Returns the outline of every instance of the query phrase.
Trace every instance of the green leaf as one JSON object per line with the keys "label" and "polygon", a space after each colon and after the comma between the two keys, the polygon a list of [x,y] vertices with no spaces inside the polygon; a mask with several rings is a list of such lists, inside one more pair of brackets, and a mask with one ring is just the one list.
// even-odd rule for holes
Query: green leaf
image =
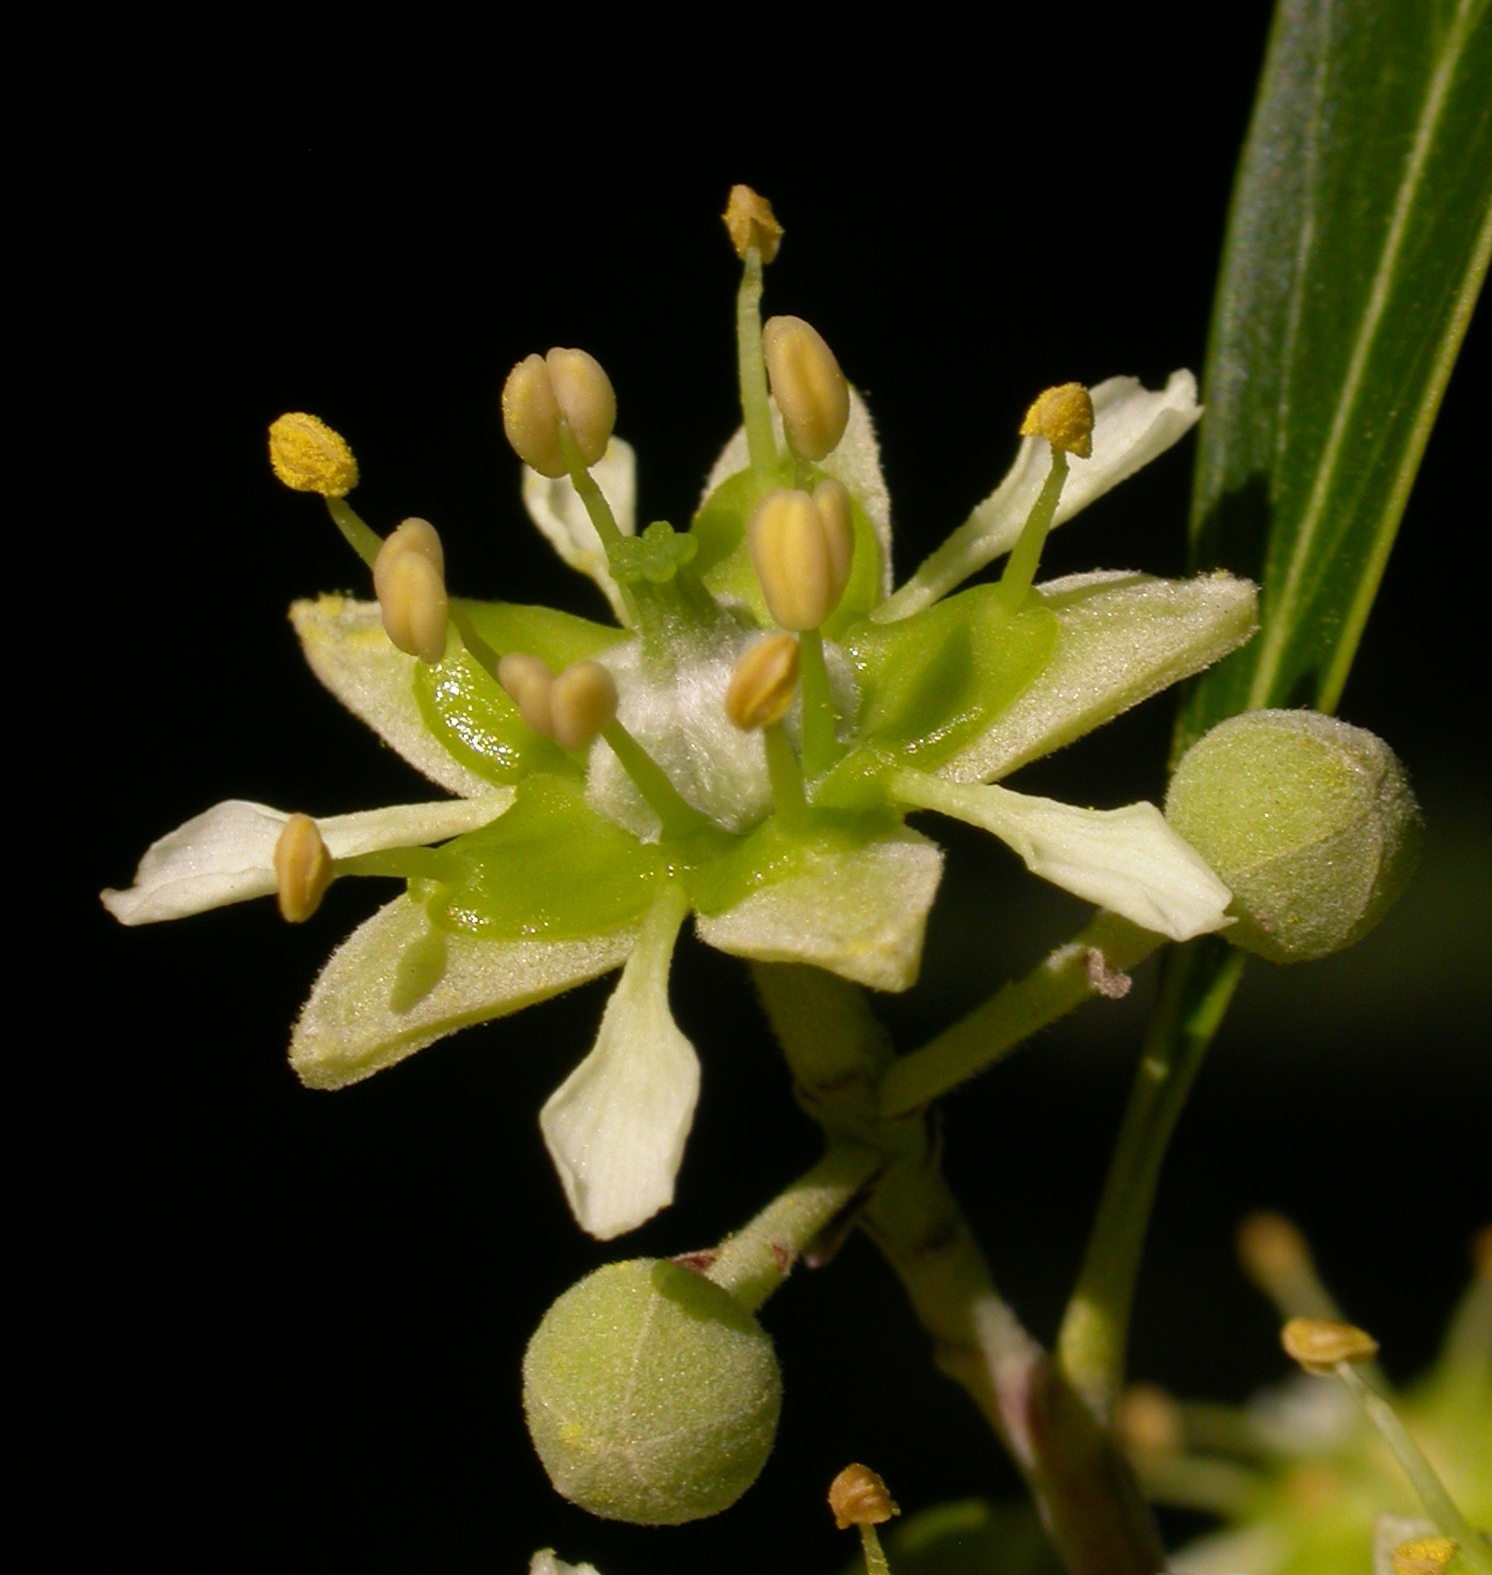
{"label": "green leaf", "polygon": [[1492,250],[1492,23],[1488,0],[1281,0],[1234,195],[1211,335],[1192,518],[1192,553],[1199,568],[1226,567],[1263,583],[1260,636],[1198,680],[1183,708],[1176,754],[1219,719],[1249,708],[1308,705],[1330,712],[1338,702]]}

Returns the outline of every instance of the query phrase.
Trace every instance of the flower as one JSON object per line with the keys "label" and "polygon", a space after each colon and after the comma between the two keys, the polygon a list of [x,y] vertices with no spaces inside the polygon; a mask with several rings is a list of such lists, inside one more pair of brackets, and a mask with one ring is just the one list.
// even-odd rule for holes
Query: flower
{"label": "flower", "polygon": [[[332,595],[296,603],[290,616],[315,676],[398,752],[456,800],[317,821],[334,874],[401,876],[408,887],[356,930],[328,960],[292,1033],[291,1063],[308,1086],[334,1089],[364,1078],[463,1026],[505,1015],[621,967],[593,1049],[543,1107],[541,1128],[577,1220],[601,1239],[632,1229],[669,1202],[699,1090],[699,1057],[668,1011],[668,976],[675,938],[689,913],[704,942],[744,958],[812,964],[874,989],[902,991],[914,982],[943,854],[904,817],[929,808],[991,829],[1042,876],[1176,940],[1224,926],[1229,891],[1151,806],[1084,811],[993,786],[1002,777],[1226,654],[1254,631],[1254,587],[1223,574],[1175,583],[1133,573],[1091,574],[1029,586],[1044,533],[1175,442],[1200,415],[1190,374],[1177,373],[1160,394],[1116,378],[1091,391],[1091,458],[1028,436],[1001,487],[892,595],[889,503],[867,408],[850,387],[841,439],[816,463],[787,444],[762,371],[759,318],[741,315],[745,425],[724,449],[688,532],[634,526],[634,452],[614,436],[587,470],[559,405],[546,439],[571,468],[556,480],[526,468],[521,492],[529,514],[565,561],[597,582],[620,620],[615,628],[546,608],[451,599],[445,655],[433,663],[390,643],[388,608]],[[764,497],[830,483],[834,509],[847,507],[853,554],[830,579],[822,626],[800,632],[800,695],[786,717],[754,732],[733,724],[723,702],[738,664],[772,625],[746,523]],[[263,806],[229,803],[206,812],[149,848],[130,890],[103,895],[123,923],[152,922],[275,891],[274,850],[286,817]],[[587,750],[563,749],[497,682],[497,658],[520,652],[528,678],[596,662],[611,674],[617,701],[586,734]],[[334,519],[370,564],[380,541],[337,494],[326,494]],[[1016,546],[1005,580],[947,594],[972,572]],[[752,247],[745,268],[760,294],[760,259]],[[431,606],[443,606],[443,580],[429,576]]]}

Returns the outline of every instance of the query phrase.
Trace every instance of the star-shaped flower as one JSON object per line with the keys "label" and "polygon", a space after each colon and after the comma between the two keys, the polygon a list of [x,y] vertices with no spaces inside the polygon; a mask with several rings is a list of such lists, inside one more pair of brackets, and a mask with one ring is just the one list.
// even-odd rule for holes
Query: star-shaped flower
{"label": "star-shaped flower", "polygon": [[[704,942],[741,957],[812,964],[874,989],[902,991],[914,982],[943,854],[904,817],[931,808],[992,830],[1043,877],[1173,939],[1222,927],[1230,893],[1149,804],[1094,812],[1010,792],[995,781],[1224,655],[1254,630],[1254,588],[1225,574],[1174,583],[1135,573],[1098,573],[1031,585],[1044,534],[1174,443],[1200,415],[1189,373],[1155,394],[1128,377],[1058,396],[1057,415],[1038,413],[1005,481],[897,592],[891,589],[889,504],[869,414],[812,328],[788,317],[759,326],[760,254],[748,245],[740,322],[744,424],[713,470],[689,532],[634,524],[634,454],[610,429],[616,405],[603,371],[580,351],[553,351],[516,367],[503,400],[509,437],[527,461],[522,492],[529,514],[564,559],[598,582],[620,620],[612,627],[546,608],[446,599],[440,540],[424,521],[407,521],[382,542],[343,501],[358,473],[343,440],[310,416],[283,417],[271,434],[276,471],[293,487],[323,492],[338,526],[375,570],[376,602],[325,596],[290,613],[313,672],[342,702],[455,800],[309,823],[257,805],[222,804],[151,846],[130,889],[103,898],[122,923],[151,922],[278,890],[288,917],[309,914],[328,880],[344,874],[398,875],[408,888],[355,931],[329,958],[293,1031],[290,1061],[307,1085],[333,1089],[362,1079],[465,1025],[503,1016],[621,966],[594,1048],[543,1107],[541,1127],[577,1220],[602,1239],[630,1230],[669,1202],[700,1086],[698,1057],[668,1010],[668,977],[675,938],[690,912]],[[1014,547],[1004,580],[947,594]]]}

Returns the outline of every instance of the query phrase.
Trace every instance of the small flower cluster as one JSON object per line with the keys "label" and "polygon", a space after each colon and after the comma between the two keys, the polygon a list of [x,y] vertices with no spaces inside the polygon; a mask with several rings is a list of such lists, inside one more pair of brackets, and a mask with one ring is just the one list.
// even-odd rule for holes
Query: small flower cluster
{"label": "small flower cluster", "polygon": [[[699,1058],[668,1010],[668,977],[675,938],[690,913],[704,942],[745,958],[812,964],[874,989],[902,991],[914,982],[943,854],[905,818],[925,809],[981,826],[1011,846],[1034,873],[1167,938],[1184,939],[1226,926],[1230,892],[1152,804],[1091,811],[1010,791],[997,780],[1215,661],[1254,632],[1255,588],[1223,574],[1176,582],[1112,571],[1035,583],[1045,535],[1175,443],[1201,415],[1188,372],[1152,393],[1130,378],[1050,389],[1031,405],[1010,473],[909,579],[892,590],[889,504],[868,411],[821,336],[801,318],[760,319],[763,272],[783,239],[769,204],[738,187],[724,219],[744,268],[736,318],[743,423],[715,466],[689,530],[635,525],[633,450],[613,433],[617,403],[608,375],[585,351],[557,348],[518,363],[502,391],[503,430],[525,465],[521,493],[529,515],[565,561],[599,584],[619,620],[612,627],[548,609],[449,596],[439,535],[426,520],[407,519],[381,539],[345,501],[359,477],[349,445],[315,416],[288,414],[271,427],[271,464],[288,487],[321,494],[339,529],[372,570],[375,602],[324,596],[291,609],[313,673],[451,799],[317,820],[238,801],[218,805],[151,846],[130,889],[103,894],[116,918],[135,925],[273,893],[288,920],[308,919],[334,877],[399,877],[407,886],[332,954],[292,1034],[291,1062],[307,1085],[334,1089],[368,1076],[465,1025],[499,1017],[620,967],[593,1049],[544,1105],[541,1128],[577,1220],[602,1239],[630,1230],[669,1202],[698,1096]],[[1006,553],[1000,580],[957,588]]]}

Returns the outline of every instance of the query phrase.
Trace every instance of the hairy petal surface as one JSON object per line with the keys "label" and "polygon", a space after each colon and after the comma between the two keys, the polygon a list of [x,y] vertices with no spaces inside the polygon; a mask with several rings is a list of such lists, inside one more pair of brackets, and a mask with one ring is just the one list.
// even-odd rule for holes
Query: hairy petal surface
{"label": "hairy petal surface", "polygon": [[1001,713],[995,725],[939,769],[941,775],[958,782],[992,781],[1069,743],[1153,695],[1210,665],[1249,639],[1257,628],[1257,590],[1251,582],[1220,573],[1177,582],[1135,573],[1102,571],[1049,581],[1036,589],[1058,619],[1059,634],[1052,657],[1037,678]]}
{"label": "hairy petal surface", "polygon": [[908,827],[858,850],[820,855],[809,871],[762,888],[720,914],[696,916],[696,930],[702,941],[722,951],[760,961],[809,963],[871,988],[896,992],[911,987],[919,971],[926,920],[940,881],[943,855],[937,846]]}
{"label": "hairy petal surface", "polygon": [[1110,811],[1084,809],[998,787],[955,784],[903,771],[894,780],[894,792],[906,803],[936,810],[990,831],[1017,852],[1032,873],[1152,931],[1181,942],[1225,927],[1231,893],[1196,851],[1171,829],[1156,806],[1141,802]]}
{"label": "hairy petal surface", "polygon": [[[130,926],[182,917],[275,892],[274,852],[289,813],[250,801],[231,800],[220,803],[149,846],[141,861],[130,889],[101,893],[103,904],[122,923]],[[403,805],[315,820],[333,861],[396,848],[429,845],[481,828],[504,813],[514,801],[513,789],[490,790],[484,798]]]}
{"label": "hairy petal surface", "polygon": [[[889,595],[892,579],[890,501],[879,458],[879,446],[869,411],[857,390],[850,388],[850,414],[842,441],[816,468],[837,479],[854,495],[874,529],[881,547],[882,573],[881,596]],[[728,442],[709,474],[701,500],[702,504],[724,480],[748,468],[749,459],[744,428],[739,428]],[[770,403],[774,434],[780,451],[786,451],[781,416],[774,402]]]}
{"label": "hairy petal surface", "polygon": [[576,1221],[590,1234],[605,1241],[637,1227],[673,1200],[675,1180],[698,1099],[701,1069],[693,1046],[675,1024],[668,1005],[668,979],[674,946],[688,903],[676,886],[662,890],[642,925],[635,947],[605,1011],[593,1049],[543,1106],[539,1123]]}
{"label": "hairy petal surface", "polygon": [[630,954],[638,933],[635,927],[577,940],[498,942],[444,931],[431,925],[423,907],[403,895],[368,919],[335,951],[320,974],[294,1029],[290,1050],[291,1064],[306,1085],[329,1090],[362,1080],[461,1027],[511,1014],[620,966]]}
{"label": "hairy petal surface", "polygon": [[[553,480],[523,466],[522,497],[530,518],[568,566],[590,577],[605,594],[618,620],[624,621],[625,605],[610,572],[606,551],[568,475]],[[635,535],[635,450],[623,440],[613,436],[602,458],[589,470],[611,508],[622,535]]]}
{"label": "hairy petal surface", "polygon": [[[1148,391],[1133,377],[1110,378],[1091,389],[1095,420],[1090,458],[1070,457],[1068,474],[1052,525],[1060,525],[1173,446],[1201,416],[1194,377],[1188,370],[1173,372],[1164,390]],[[1013,465],[1001,483],[918,569],[908,582],[871,615],[880,623],[906,617],[933,603],[1015,544],[1048,474],[1052,460],[1045,438],[1028,437],[1023,441]]]}
{"label": "hairy petal surface", "polygon": [[465,797],[479,797],[491,792],[492,784],[456,760],[432,734],[419,708],[414,683],[418,659],[397,650],[385,635],[377,602],[359,602],[335,595],[322,595],[314,601],[300,600],[291,605],[290,618],[313,673],[333,695],[416,769],[449,791]]}

